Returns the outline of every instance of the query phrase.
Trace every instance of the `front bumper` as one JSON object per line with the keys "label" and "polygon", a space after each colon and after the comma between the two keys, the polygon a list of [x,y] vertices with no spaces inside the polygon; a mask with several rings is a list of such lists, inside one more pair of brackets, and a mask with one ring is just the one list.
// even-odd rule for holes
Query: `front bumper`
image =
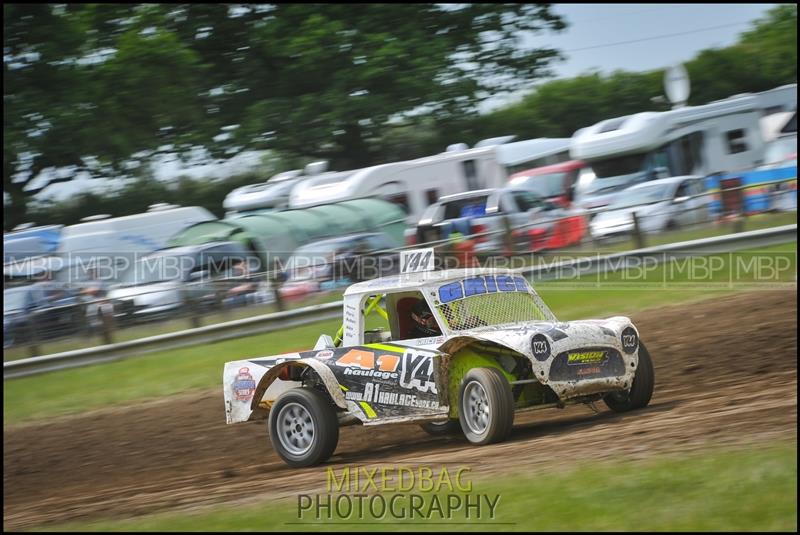
{"label": "front bumper", "polygon": [[638,363],[638,357],[634,355],[627,355],[611,347],[592,347],[562,352],[555,356],[550,363],[547,384],[563,399],[619,390],[624,390],[630,388]]}

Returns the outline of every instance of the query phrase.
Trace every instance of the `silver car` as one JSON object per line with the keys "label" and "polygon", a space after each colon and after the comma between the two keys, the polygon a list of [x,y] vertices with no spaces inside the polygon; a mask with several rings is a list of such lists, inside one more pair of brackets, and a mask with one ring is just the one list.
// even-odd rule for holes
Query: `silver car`
{"label": "silver car", "polygon": [[[125,275],[121,283],[110,290],[108,296],[113,305],[115,318],[128,320],[152,319],[169,316],[188,305],[203,307],[213,306],[226,297],[226,288],[236,282],[227,283],[225,279],[231,279],[238,262],[251,264],[256,258],[238,242],[214,242],[196,246],[186,246],[163,249],[139,259]],[[258,269],[248,268],[249,273],[255,273]],[[256,292],[257,286],[254,282],[252,291]]]}
{"label": "silver car", "polygon": [[590,232],[594,240],[631,233],[634,227],[633,214],[637,215],[640,231],[651,233],[660,232],[708,221],[709,217],[708,212],[709,196],[693,197],[704,192],[704,178],[695,176],[679,176],[650,181],[633,186],[619,193],[607,210],[597,214],[590,223]]}

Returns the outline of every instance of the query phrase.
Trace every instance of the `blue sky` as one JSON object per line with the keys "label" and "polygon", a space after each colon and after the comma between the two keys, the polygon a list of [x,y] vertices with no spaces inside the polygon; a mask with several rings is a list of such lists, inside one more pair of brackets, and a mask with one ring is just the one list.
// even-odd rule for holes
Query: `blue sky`
{"label": "blue sky", "polygon": [[[673,64],[690,60],[699,50],[728,46],[736,42],[738,35],[749,28],[750,22],[763,16],[771,8],[779,4],[554,4],[554,11],[568,20],[569,28],[562,33],[537,35],[524,40],[525,46],[549,46],[563,51],[566,59],[553,66],[556,78],[566,78],[594,70],[606,73],[616,70],[643,71],[665,68]],[[514,100],[515,96],[496,98],[483,107],[487,110]],[[614,46],[601,46],[627,41],[638,41]]]}
{"label": "blue sky", "polygon": [[[555,4],[554,10],[569,22],[569,28],[560,34],[547,34],[530,37],[524,40],[525,46],[549,46],[562,50],[567,58],[553,66],[556,78],[565,78],[593,70],[598,70],[605,73],[616,70],[639,71],[663,69],[675,63],[687,61],[702,49],[727,46],[736,42],[739,34],[747,29],[750,22],[764,15],[774,4]],[[243,163],[231,162],[224,168],[214,165],[197,166],[190,169],[182,168],[177,162],[166,162],[157,167],[156,176],[164,181],[181,174],[199,177],[242,171],[259,160],[245,154],[239,160]],[[70,183],[58,184],[44,191],[43,196],[62,199],[86,189],[101,191],[107,187],[108,182],[78,178]],[[481,109],[486,111],[519,99],[519,94],[490,99]],[[606,46],[628,41],[635,42],[611,46]]]}

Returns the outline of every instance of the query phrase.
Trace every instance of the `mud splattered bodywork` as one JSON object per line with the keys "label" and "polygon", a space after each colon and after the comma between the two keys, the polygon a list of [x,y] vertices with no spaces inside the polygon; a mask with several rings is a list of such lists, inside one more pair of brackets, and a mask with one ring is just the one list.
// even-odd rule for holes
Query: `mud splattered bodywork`
{"label": "mud splattered bodywork", "polygon": [[[272,402],[285,390],[303,385],[303,381],[315,383],[329,394],[335,405],[364,423],[385,423],[392,420],[440,417],[448,411],[440,405],[434,374],[435,362],[438,352],[417,347],[407,347],[389,344],[370,344],[289,354],[277,357],[257,358],[245,361],[237,361],[226,364],[224,375],[227,423],[265,418]],[[248,370],[247,389],[241,390],[243,368]],[[287,380],[279,378],[284,370],[300,380]]]}
{"label": "mud splattered bodywork", "polygon": [[[638,364],[639,333],[627,317],[560,322],[522,276],[499,270],[460,270],[407,274],[354,284],[344,294],[343,344],[337,348],[331,345],[310,351],[226,363],[223,376],[227,423],[266,418],[275,399],[287,389],[305,385],[326,392],[339,412],[341,420],[375,424],[458,417],[453,399],[463,376],[471,367],[496,367],[512,385],[517,408],[544,403],[586,399],[631,388]],[[414,293],[427,301],[440,326],[443,336],[421,339],[397,339],[400,302]],[[386,306],[384,317],[391,324],[382,343],[365,343],[365,313],[375,304],[369,300],[382,299]]]}

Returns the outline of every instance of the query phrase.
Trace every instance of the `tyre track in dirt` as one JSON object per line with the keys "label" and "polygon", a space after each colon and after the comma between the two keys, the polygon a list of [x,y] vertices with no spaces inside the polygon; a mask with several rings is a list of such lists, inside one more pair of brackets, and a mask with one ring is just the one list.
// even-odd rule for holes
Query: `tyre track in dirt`
{"label": "tyre track in dirt", "polygon": [[4,428],[4,529],[24,529],[52,522],[105,517],[125,517],[167,510],[196,508],[228,501],[246,502],[288,497],[325,488],[325,467],[406,465],[471,466],[473,480],[507,472],[534,474],[543,469],[551,470],[560,458],[569,467],[574,460],[639,459],[662,453],[681,453],[713,446],[796,440],[797,384],[796,292],[761,291],[631,314],[655,361],[656,391],[648,409],[617,415],[598,403],[598,414],[583,406],[518,414],[513,434],[508,442],[477,448],[460,438],[433,438],[413,425],[343,428],[338,449],[328,465],[304,470],[288,469],[272,450],[262,422],[226,426],[220,389],[31,424]]}

